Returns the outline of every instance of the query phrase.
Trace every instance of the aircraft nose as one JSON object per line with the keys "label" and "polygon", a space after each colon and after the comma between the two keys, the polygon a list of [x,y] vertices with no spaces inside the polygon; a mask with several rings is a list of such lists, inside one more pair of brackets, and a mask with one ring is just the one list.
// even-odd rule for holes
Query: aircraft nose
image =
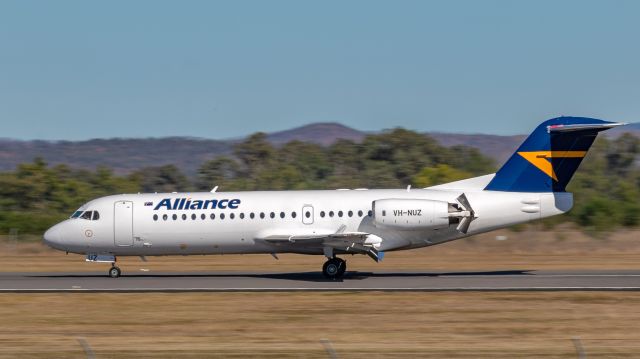
{"label": "aircraft nose", "polygon": [[61,230],[60,225],[55,225],[46,231],[43,236],[44,242],[49,246],[53,248],[60,249],[61,249],[62,241]]}

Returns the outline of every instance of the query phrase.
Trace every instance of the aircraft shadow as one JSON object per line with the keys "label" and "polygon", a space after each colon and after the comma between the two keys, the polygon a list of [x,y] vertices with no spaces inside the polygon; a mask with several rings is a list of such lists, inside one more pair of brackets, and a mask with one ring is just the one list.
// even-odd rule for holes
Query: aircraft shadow
{"label": "aircraft shadow", "polygon": [[[238,278],[256,278],[298,281],[317,282],[338,282],[352,280],[362,280],[370,278],[384,278],[435,277],[476,276],[493,276],[534,275],[532,270],[500,270],[498,271],[472,271],[450,272],[373,272],[347,271],[341,279],[333,280],[325,278],[320,272],[299,272],[277,273],[162,273],[128,274],[125,272],[118,280],[125,280],[128,278]],[[71,274],[48,274],[26,275],[26,277],[41,278],[102,278],[113,280],[105,275],[107,274],[89,273],[85,274],[79,273]]]}

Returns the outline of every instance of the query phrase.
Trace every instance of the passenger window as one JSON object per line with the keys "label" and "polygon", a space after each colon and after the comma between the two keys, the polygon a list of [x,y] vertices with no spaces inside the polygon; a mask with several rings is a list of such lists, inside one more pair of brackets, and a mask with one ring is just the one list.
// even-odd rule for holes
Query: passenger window
{"label": "passenger window", "polygon": [[173,214],[172,217],[172,218],[174,221],[177,220],[177,214]]}
{"label": "passenger window", "polygon": [[156,221],[158,220],[158,215],[156,214],[153,215],[153,220]]}
{"label": "passenger window", "polygon": [[306,211],[305,213],[305,217],[308,218],[310,218],[311,215],[309,211]]}
{"label": "passenger window", "polygon": [[322,212],[321,210],[320,215],[323,219],[325,216],[325,212],[323,211]]}
{"label": "passenger window", "polygon": [[210,219],[213,220],[215,219],[215,214],[213,213],[210,214]]}
{"label": "passenger window", "polygon": [[284,212],[280,212],[280,218],[284,219],[285,217],[285,213]]}
{"label": "passenger window", "polygon": [[193,221],[194,220],[196,219],[196,214],[195,213],[193,214],[192,215],[191,217]]}
{"label": "passenger window", "polygon": [[206,219],[206,216],[203,212],[201,215],[201,219],[204,220]]}
{"label": "passenger window", "polygon": [[229,215],[230,219],[234,219],[235,217],[235,215],[236,214],[232,213]]}
{"label": "passenger window", "polygon": [[292,218],[296,218],[297,214],[295,211],[291,213]]}
{"label": "passenger window", "polygon": [[84,219],[91,220],[92,216],[92,211],[86,211],[79,217],[82,219]]}
{"label": "passenger window", "polygon": [[93,211],[93,215],[92,220],[99,220],[100,216],[98,211]]}
{"label": "passenger window", "polygon": [[187,219],[187,215],[186,214],[182,214],[182,219],[185,220]]}
{"label": "passenger window", "polygon": [[270,218],[273,218],[271,219],[275,218],[275,213],[273,212],[270,213]]}
{"label": "passenger window", "polygon": [[167,214],[164,214],[163,216],[163,220],[165,220],[166,221],[168,217]]}
{"label": "passenger window", "polygon": [[333,217],[334,216],[334,212],[332,211],[330,211],[329,214],[330,217]]}
{"label": "passenger window", "polygon": [[250,213],[250,218],[253,219],[254,219],[255,216],[253,212]]}
{"label": "passenger window", "polygon": [[372,212],[370,209],[368,212],[368,216],[371,217],[373,213]]}
{"label": "passenger window", "polygon": [[224,220],[225,216],[224,212],[223,214],[222,212],[219,217],[221,220]]}
{"label": "passenger window", "polygon": [[260,214],[260,218],[263,219],[265,218],[265,215],[262,211]]}
{"label": "passenger window", "polygon": [[239,219],[244,219],[245,216],[244,213],[241,212],[239,216],[241,218]]}
{"label": "passenger window", "polygon": [[338,217],[342,217],[343,216],[343,212],[341,211],[338,212]]}
{"label": "passenger window", "polygon": [[358,211],[358,216],[361,217],[363,216],[363,211],[361,210]]}
{"label": "passenger window", "polygon": [[353,211],[349,210],[351,211],[348,211],[348,217],[352,217],[353,215]]}

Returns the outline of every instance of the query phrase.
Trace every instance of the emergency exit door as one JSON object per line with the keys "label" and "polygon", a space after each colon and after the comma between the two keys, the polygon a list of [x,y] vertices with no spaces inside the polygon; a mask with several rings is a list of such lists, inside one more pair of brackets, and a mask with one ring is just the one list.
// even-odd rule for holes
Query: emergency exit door
{"label": "emergency exit door", "polygon": [[118,201],[114,203],[114,242],[116,246],[133,246],[133,202],[129,201]]}
{"label": "emergency exit door", "polygon": [[305,224],[313,224],[314,220],[314,211],[313,206],[309,205],[304,205],[302,211],[302,222]]}

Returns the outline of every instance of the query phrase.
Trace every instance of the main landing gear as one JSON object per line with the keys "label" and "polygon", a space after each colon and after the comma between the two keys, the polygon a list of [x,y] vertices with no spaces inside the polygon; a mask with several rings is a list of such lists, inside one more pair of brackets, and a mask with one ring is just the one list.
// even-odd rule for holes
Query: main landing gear
{"label": "main landing gear", "polygon": [[326,278],[331,279],[336,279],[341,278],[344,274],[346,270],[346,261],[336,257],[334,257],[329,259],[324,263],[323,268],[323,274]]}

